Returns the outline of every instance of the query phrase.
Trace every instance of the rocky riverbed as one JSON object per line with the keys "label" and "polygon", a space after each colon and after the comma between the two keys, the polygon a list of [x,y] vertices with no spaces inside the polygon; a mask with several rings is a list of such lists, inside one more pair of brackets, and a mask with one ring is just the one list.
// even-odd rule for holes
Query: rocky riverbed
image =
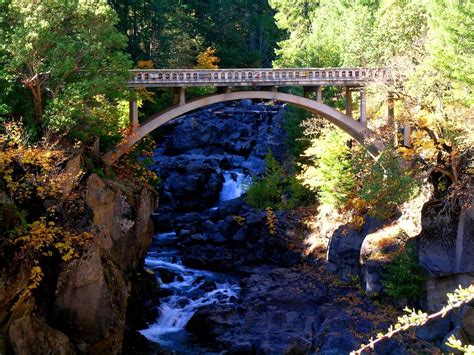
{"label": "rocky riverbed", "polygon": [[[261,175],[265,168],[264,158],[269,148],[280,161],[285,158],[283,119],[284,108],[277,105],[256,104],[245,101],[228,105],[217,105],[182,118],[167,127],[154,155],[155,168],[162,180],[159,208],[154,215],[156,237],[146,259],[145,266],[158,282],[158,290],[146,300],[148,314],[144,315],[140,333],[159,347],[150,352],[175,353],[311,353],[334,354],[349,353],[369,337],[384,329],[394,320],[395,310],[387,305],[382,306],[367,297],[356,279],[343,282],[328,275],[325,261],[318,257],[326,251],[308,253],[307,227],[302,224],[302,211],[276,212],[276,235],[268,232],[266,211],[256,211],[244,203],[241,196],[253,177]],[[379,353],[405,353],[407,346],[398,340],[390,340],[376,348]]]}

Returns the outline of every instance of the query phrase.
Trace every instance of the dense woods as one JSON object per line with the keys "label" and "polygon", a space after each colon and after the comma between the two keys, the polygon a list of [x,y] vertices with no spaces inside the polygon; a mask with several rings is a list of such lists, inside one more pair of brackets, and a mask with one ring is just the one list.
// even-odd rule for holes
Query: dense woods
{"label": "dense woods", "polygon": [[229,68],[240,67],[271,67],[276,43],[282,38],[282,31],[277,28],[273,19],[274,13],[266,0],[248,1],[249,0],[171,1],[167,0],[123,1],[111,0],[110,3],[120,18],[118,29],[128,35],[128,51],[134,60],[152,60],[156,67],[181,68],[189,68],[195,65],[197,54],[209,47],[216,48],[216,54],[221,60],[221,67]]}

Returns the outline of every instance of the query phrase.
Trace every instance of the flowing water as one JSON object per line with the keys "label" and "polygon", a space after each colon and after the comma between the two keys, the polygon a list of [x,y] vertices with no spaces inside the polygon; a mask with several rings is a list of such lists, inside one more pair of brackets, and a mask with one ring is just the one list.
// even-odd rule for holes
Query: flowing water
{"label": "flowing water", "polygon": [[252,182],[252,178],[248,175],[242,174],[244,173],[227,171],[223,173],[225,181],[224,181],[222,189],[220,193],[220,201],[227,201],[241,196],[248,188]]}
{"label": "flowing water", "polygon": [[[199,308],[213,304],[220,305],[231,304],[238,300],[239,288],[237,279],[233,276],[214,272],[189,268],[183,265],[180,253],[175,246],[178,238],[175,232],[157,234],[145,260],[145,267],[155,272],[160,288],[171,290],[171,295],[161,300],[158,319],[146,329],[140,330],[141,334],[151,341],[159,343],[162,348],[169,350],[175,350],[179,347],[182,352],[188,352],[189,348],[183,349],[183,343],[189,341],[185,328],[191,318]],[[239,172],[223,172],[225,180],[220,195],[220,201],[227,201],[241,196],[251,183],[251,178]]]}

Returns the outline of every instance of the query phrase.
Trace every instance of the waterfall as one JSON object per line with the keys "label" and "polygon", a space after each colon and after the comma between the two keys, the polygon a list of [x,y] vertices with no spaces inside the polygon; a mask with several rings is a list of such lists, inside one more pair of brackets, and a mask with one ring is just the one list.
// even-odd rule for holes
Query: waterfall
{"label": "waterfall", "polygon": [[231,172],[227,171],[223,173],[224,177],[224,181],[222,189],[220,193],[219,201],[226,201],[234,199],[240,197],[247,190],[250,185],[252,181],[251,177],[242,173],[236,172]]}
{"label": "waterfall", "polygon": [[[166,336],[183,330],[193,315],[200,308],[212,304],[230,304],[237,299],[240,288],[236,282],[213,272],[189,268],[182,265],[181,258],[178,252],[171,243],[177,239],[175,232],[157,234],[154,239],[153,245],[145,259],[145,267],[156,271],[156,275],[160,275],[160,270],[165,270],[174,276],[171,282],[163,283],[159,276],[156,276],[161,288],[172,290],[172,295],[161,300],[161,305],[159,309],[159,318],[146,329],[140,330],[141,334],[151,341],[164,345],[167,343]],[[203,289],[206,283],[215,285],[212,290]]]}

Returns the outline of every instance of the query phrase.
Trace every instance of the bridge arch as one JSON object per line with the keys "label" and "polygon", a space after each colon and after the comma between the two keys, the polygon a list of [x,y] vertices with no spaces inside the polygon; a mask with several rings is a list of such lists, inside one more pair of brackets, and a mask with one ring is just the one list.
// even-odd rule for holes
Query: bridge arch
{"label": "bridge arch", "polygon": [[258,99],[280,101],[300,107],[325,118],[348,134],[355,140],[364,146],[373,157],[377,157],[384,148],[384,144],[374,132],[361,123],[342,113],[320,102],[314,100],[291,94],[269,91],[240,91],[235,92],[216,94],[198,98],[179,106],[175,106],[151,116],[147,121],[138,127],[134,128],[133,133],[127,137],[115,148],[104,155],[103,160],[109,166],[118,160],[122,155],[130,150],[136,143],[156,129],[176,118],[184,115],[190,112],[216,103],[246,99]]}

